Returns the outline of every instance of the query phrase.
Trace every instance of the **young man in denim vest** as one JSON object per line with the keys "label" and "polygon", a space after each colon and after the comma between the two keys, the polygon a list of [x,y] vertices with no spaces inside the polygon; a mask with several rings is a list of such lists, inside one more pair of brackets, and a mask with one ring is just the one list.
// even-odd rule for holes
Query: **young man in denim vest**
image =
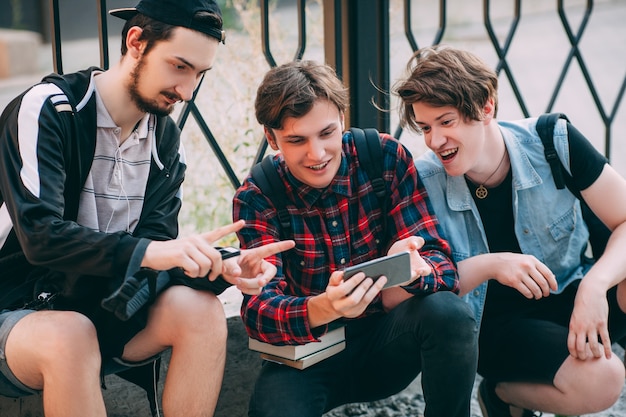
{"label": "young man in denim vest", "polygon": [[593,264],[584,254],[589,236],[577,197],[567,189],[558,190],[537,129],[537,118],[506,122],[497,120],[497,74],[475,55],[449,46],[418,50],[409,63],[409,75],[397,84],[395,91],[402,100],[401,117],[404,123],[422,135],[430,151],[417,160],[417,168],[457,262],[461,291],[471,305],[480,324],[478,372],[484,377],[479,390],[479,399],[484,415],[490,417],[531,416],[535,410],[567,415],[594,413],[608,408],[619,398],[624,382],[624,364],[611,351],[611,339],[618,340],[626,334],[626,259],[622,253],[626,243],[626,182],[579,131],[562,119],[555,125],[553,141],[560,160],[571,172],[573,185],[596,214],[613,232],[603,255]]}

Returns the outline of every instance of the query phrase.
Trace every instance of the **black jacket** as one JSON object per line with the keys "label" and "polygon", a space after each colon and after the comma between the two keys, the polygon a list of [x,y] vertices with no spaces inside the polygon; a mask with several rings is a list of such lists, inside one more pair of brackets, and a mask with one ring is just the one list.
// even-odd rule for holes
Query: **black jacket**
{"label": "black jacket", "polygon": [[[53,73],[11,102],[0,117],[0,281],[0,289],[20,285],[29,274],[36,277],[35,295],[41,291],[60,292],[66,303],[94,304],[119,286],[123,280],[137,272],[149,240],[175,239],[178,233],[177,217],[181,206],[179,195],[186,167],[180,153],[180,131],[170,116],[158,118],[156,126],[156,150],[153,154],[142,213],[134,232],[100,233],[76,224],[80,192],[92,165],[96,138],[96,104],[92,74],[97,68],[61,76]],[[24,267],[28,270],[7,276],[9,270]]]}

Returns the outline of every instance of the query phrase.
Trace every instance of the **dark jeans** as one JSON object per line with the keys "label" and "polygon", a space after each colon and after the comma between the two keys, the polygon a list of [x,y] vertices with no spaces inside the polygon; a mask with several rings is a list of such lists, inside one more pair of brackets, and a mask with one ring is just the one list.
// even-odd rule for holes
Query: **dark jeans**
{"label": "dark jeans", "polygon": [[416,296],[404,302],[389,313],[354,321],[348,325],[346,335],[346,350],[303,371],[269,362],[264,362],[251,399],[248,415],[252,417],[317,417],[334,408],[347,403],[372,401],[386,398],[403,390],[422,372],[422,384],[426,405],[424,416],[466,417],[470,415],[470,402],[477,364],[477,333],[475,320],[467,304],[454,293],[443,292],[424,296]]}

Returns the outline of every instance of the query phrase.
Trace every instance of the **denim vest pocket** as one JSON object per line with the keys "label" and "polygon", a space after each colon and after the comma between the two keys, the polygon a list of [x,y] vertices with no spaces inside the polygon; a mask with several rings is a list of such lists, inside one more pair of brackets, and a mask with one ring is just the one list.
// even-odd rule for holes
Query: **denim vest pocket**
{"label": "denim vest pocket", "polygon": [[559,241],[566,238],[570,237],[576,226],[576,213],[574,209],[570,207],[564,214],[560,216],[554,221],[549,225],[549,231],[555,241]]}

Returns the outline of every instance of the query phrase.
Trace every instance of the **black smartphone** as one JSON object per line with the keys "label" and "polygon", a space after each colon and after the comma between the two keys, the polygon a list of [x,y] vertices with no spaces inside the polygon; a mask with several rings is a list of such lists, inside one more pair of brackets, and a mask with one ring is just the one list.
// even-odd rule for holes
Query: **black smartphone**
{"label": "black smartphone", "polygon": [[238,256],[240,255],[240,250],[236,248],[232,247],[220,247],[218,248],[217,248],[220,253],[223,260]]}
{"label": "black smartphone", "polygon": [[343,279],[347,280],[359,272],[361,272],[375,280],[383,275],[387,277],[387,282],[384,288],[408,282],[411,278],[410,261],[410,256],[408,252],[401,252],[396,254],[385,256],[348,267],[344,271],[344,275]]}

